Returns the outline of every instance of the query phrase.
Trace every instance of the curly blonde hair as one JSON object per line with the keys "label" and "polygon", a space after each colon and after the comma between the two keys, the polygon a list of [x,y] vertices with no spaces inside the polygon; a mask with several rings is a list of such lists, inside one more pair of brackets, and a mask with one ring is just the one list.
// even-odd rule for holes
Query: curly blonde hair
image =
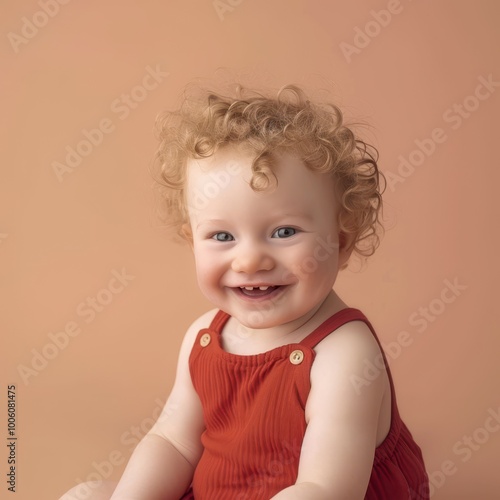
{"label": "curly blonde hair", "polygon": [[184,239],[190,238],[185,228],[189,220],[185,201],[186,167],[188,159],[200,159],[212,156],[219,148],[229,145],[250,146],[255,153],[252,165],[251,189],[262,191],[278,183],[272,169],[278,152],[295,153],[310,170],[323,174],[331,174],[334,178],[339,199],[338,228],[351,242],[350,249],[365,257],[372,255],[380,243],[379,229],[384,230],[381,223],[382,199],[381,180],[386,180],[377,167],[378,153],[376,149],[354,135],[354,131],[344,123],[343,113],[335,104],[311,102],[303,90],[295,85],[285,85],[274,95],[266,95],[237,85],[231,97],[197,87],[197,97],[186,97],[178,110],[164,112],[157,117],[156,128],[160,143],[155,158],[153,174],[158,184],[166,210],[166,222]]}

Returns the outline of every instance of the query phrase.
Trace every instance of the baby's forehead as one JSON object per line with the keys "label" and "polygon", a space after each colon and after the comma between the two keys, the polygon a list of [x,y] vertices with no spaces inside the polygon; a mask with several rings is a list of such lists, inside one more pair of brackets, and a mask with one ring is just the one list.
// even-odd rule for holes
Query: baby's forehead
{"label": "baby's forehead", "polygon": [[236,154],[224,153],[218,152],[211,156],[206,158],[189,158],[186,162],[186,166],[187,174],[192,176],[195,175],[209,174],[219,170],[225,171],[230,175],[243,175],[246,169],[250,170],[253,159],[250,155],[246,156],[240,156]]}
{"label": "baby's forehead", "polygon": [[[222,170],[231,176],[244,175],[252,172],[252,166],[255,160],[259,158],[259,153],[249,146],[241,145],[229,145],[219,149],[210,156],[203,158],[188,158],[186,161],[186,168],[188,175],[199,174],[208,174],[212,173],[216,170]],[[297,153],[281,149],[267,153],[266,169],[267,168],[276,173],[285,168],[291,168],[291,164],[295,165],[300,164],[300,168],[307,169]]]}
{"label": "baby's forehead", "polygon": [[193,196],[193,193],[203,193],[210,198],[224,190],[231,185],[237,184],[248,185],[252,176],[252,158],[242,158],[238,159],[230,155],[219,156],[218,154],[211,157],[200,159],[191,159],[187,161],[186,172],[186,180],[184,188],[187,196]]}
{"label": "baby's forehead", "polygon": [[250,183],[256,173],[252,170],[255,154],[227,149],[206,159],[189,159],[186,192],[187,209],[192,214],[214,209],[218,212],[225,212],[240,207],[255,208],[257,204],[274,212],[281,211],[292,212],[294,208],[313,213],[323,209],[332,209],[335,197],[333,179],[329,176],[311,171],[296,154],[283,152],[277,155],[271,167],[271,175],[276,175],[276,183],[272,183],[258,190]]}

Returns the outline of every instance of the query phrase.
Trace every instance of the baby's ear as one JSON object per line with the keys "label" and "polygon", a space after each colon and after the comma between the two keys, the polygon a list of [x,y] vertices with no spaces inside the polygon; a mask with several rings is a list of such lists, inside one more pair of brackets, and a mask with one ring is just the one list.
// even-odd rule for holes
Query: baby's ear
{"label": "baby's ear", "polygon": [[340,231],[339,236],[339,268],[340,268],[347,263],[351,255],[354,248],[354,235],[345,233]]}
{"label": "baby's ear", "polygon": [[189,223],[184,223],[181,227],[181,233],[183,237],[189,244],[192,250],[193,248],[193,236],[191,227]]}

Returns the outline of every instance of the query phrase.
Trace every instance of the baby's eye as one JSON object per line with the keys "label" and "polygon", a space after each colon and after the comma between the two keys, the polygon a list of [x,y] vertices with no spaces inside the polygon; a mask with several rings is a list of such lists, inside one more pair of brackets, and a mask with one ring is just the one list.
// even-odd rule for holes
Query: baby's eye
{"label": "baby's eye", "polygon": [[226,242],[234,240],[234,239],[231,234],[230,234],[226,232],[217,232],[219,233],[215,233],[211,238],[218,241]]}
{"label": "baby's eye", "polygon": [[280,228],[279,228],[274,232],[272,236],[274,237],[281,238],[287,238],[296,234],[297,230],[291,227],[282,227]]}

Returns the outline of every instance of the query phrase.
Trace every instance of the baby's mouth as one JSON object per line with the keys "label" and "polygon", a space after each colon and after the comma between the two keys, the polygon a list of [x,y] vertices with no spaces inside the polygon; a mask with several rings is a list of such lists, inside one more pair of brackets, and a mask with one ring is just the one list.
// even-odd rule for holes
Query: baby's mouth
{"label": "baby's mouth", "polygon": [[249,297],[258,297],[265,296],[270,294],[280,286],[245,286],[243,287],[238,287],[242,294]]}

